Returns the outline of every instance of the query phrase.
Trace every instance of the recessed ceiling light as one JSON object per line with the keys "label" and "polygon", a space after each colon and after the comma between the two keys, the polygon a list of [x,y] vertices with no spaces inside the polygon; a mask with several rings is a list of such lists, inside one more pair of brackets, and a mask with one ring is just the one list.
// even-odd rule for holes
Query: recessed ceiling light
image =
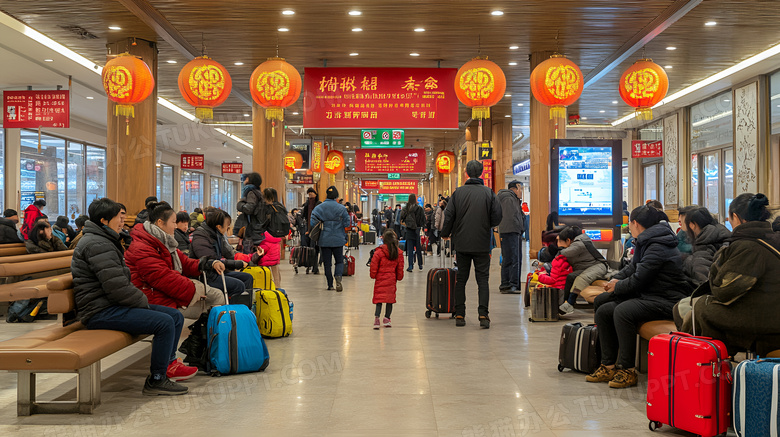
{"label": "recessed ceiling light", "polygon": [[411,56],[415,57],[420,56],[419,53],[410,53],[410,57]]}
{"label": "recessed ceiling light", "polygon": [[249,114],[243,114],[244,117],[248,117],[251,115]]}
{"label": "recessed ceiling light", "polygon": [[354,53],[350,53],[349,56],[357,56],[360,54],[356,52],[352,52]]}
{"label": "recessed ceiling light", "polygon": [[277,31],[282,32],[287,32],[290,30],[287,28],[282,27],[277,29],[279,30]]}
{"label": "recessed ceiling light", "polygon": [[517,62],[509,62],[508,65],[512,66],[516,66],[517,64]]}
{"label": "recessed ceiling light", "polygon": [[299,115],[299,112],[293,112],[292,115]]}
{"label": "recessed ceiling light", "polygon": [[414,31],[417,32],[425,32],[425,29],[423,28],[415,28]]}
{"label": "recessed ceiling light", "polygon": [[167,60],[166,62],[170,64],[175,64],[178,62],[175,60]]}
{"label": "recessed ceiling light", "polygon": [[724,99],[723,102],[730,102],[730,100],[728,99]]}
{"label": "recessed ceiling light", "polygon": [[196,147],[196,150],[201,150],[201,148],[200,147]]}
{"label": "recessed ceiling light", "polygon": [[512,116],[510,115],[505,115],[505,117],[507,117],[508,118]]}
{"label": "recessed ceiling light", "polygon": [[284,15],[294,15],[295,13],[295,11],[291,10],[283,10],[282,13]]}
{"label": "recessed ceiling light", "polygon": [[241,159],[241,157],[239,156],[237,156],[236,159]]}
{"label": "recessed ceiling light", "polygon": [[611,102],[613,103],[611,104],[618,104],[618,101],[616,100]]}
{"label": "recessed ceiling light", "polygon": [[505,94],[505,97],[510,97],[513,95],[509,94]]}
{"label": "recessed ceiling light", "polygon": [[242,62],[235,62],[234,65],[239,66],[241,66],[245,64]]}
{"label": "recessed ceiling light", "polygon": [[86,96],[86,99],[91,100],[95,99],[94,98],[93,96]]}
{"label": "recessed ceiling light", "polygon": [[582,120],[587,120],[587,117],[581,117]]}
{"label": "recessed ceiling light", "polygon": [[522,106],[520,107],[524,106],[524,103],[518,103],[517,106]]}
{"label": "recessed ceiling light", "polygon": [[510,46],[509,49],[512,50],[516,50],[520,47],[516,45],[512,45],[514,46]]}
{"label": "recessed ceiling light", "polygon": [[496,16],[501,16],[505,13],[504,12],[499,10],[495,10],[491,12],[491,15]]}
{"label": "recessed ceiling light", "polygon": [[109,26],[108,29],[113,30],[121,30],[121,27],[117,26]]}
{"label": "recessed ceiling light", "polygon": [[357,27],[352,29],[353,32],[361,32],[364,30],[361,28]]}
{"label": "recessed ceiling light", "polygon": [[362,12],[358,10],[351,10],[353,11],[349,11],[349,15],[352,16],[358,16],[362,15]]}
{"label": "recessed ceiling light", "polygon": [[713,26],[717,25],[717,22],[715,21],[707,21],[709,22],[705,22],[705,26]]}
{"label": "recessed ceiling light", "polygon": [[602,113],[605,113],[605,110],[601,110],[598,112]]}
{"label": "recessed ceiling light", "polygon": [[663,67],[666,69],[673,69],[673,66],[669,65]]}
{"label": "recessed ceiling light", "polygon": [[674,46],[669,46],[665,49],[668,50],[672,51],[678,49]]}
{"label": "recessed ceiling light", "polygon": [[53,62],[53,59],[44,59],[44,62]]}

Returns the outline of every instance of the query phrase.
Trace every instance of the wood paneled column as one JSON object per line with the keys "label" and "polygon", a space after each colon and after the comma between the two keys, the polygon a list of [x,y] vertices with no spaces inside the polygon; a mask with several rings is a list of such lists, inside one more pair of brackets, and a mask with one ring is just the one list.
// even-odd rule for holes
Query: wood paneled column
{"label": "wood paneled column", "polygon": [[[531,94],[530,153],[530,185],[531,197],[529,202],[530,214],[530,226],[531,246],[530,255],[534,259],[538,250],[542,247],[541,240],[541,231],[545,228],[546,218],[550,211],[550,188],[549,165],[550,159],[549,152],[551,139],[564,139],[566,132],[566,118],[550,119],[549,107],[537,101]],[[555,52],[545,51],[531,53],[531,72],[539,64],[549,58]]]}
{"label": "wood paneled column", "polygon": [[[116,104],[109,100],[107,110],[107,135],[106,192],[108,197],[127,206],[129,214],[133,215],[145,208],[144,201],[148,196],[155,195],[156,191],[157,86],[155,85],[153,92],[147,99],[135,106],[133,118],[129,118],[129,136],[126,132],[125,117],[115,116]],[[157,84],[157,43],[139,39],[128,38],[107,45],[109,60],[122,53],[127,52],[141,58],[149,67]]]}
{"label": "wood paneled column", "polygon": [[285,176],[282,163],[282,159],[284,147],[284,122],[276,121],[275,135],[272,135],[272,122],[265,118],[265,109],[253,102],[253,110],[252,114],[253,124],[253,171],[259,173],[263,179],[263,188],[270,187],[275,188],[279,194],[280,198],[285,198]]}
{"label": "wood paneled column", "polygon": [[495,162],[494,191],[497,192],[501,189],[505,189],[508,182],[505,179],[505,175],[512,169],[512,130],[511,123],[501,121],[493,124],[492,129],[492,139],[493,155]]}

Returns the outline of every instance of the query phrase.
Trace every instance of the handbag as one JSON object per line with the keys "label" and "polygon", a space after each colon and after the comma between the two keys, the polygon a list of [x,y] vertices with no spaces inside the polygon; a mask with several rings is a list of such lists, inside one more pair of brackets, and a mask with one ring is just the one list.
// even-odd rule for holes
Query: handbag
{"label": "handbag", "polygon": [[317,245],[321,235],[324,226],[324,222],[320,221],[315,225],[312,228],[309,233],[309,237],[311,241],[313,246]]}

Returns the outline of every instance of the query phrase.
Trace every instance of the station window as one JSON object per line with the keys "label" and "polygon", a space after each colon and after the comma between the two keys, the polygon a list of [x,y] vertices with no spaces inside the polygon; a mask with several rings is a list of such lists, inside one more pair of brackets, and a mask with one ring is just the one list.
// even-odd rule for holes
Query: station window
{"label": "station window", "polygon": [[180,203],[184,209],[186,211],[191,213],[195,208],[203,208],[204,204],[203,190],[204,176],[202,173],[187,171],[182,171],[181,175],[180,196]]}
{"label": "station window", "polygon": [[87,208],[92,201],[106,196],[106,150],[101,148],[88,145],[86,147],[86,202],[85,204]]}
{"label": "station window", "polygon": [[173,199],[173,166],[164,164],[158,164],[156,169],[157,173],[156,181],[157,183],[156,195],[159,201],[164,201],[172,205],[174,204]]}
{"label": "station window", "polygon": [[214,176],[212,176],[211,179],[211,192],[210,190],[211,200],[210,205],[228,212],[235,220],[235,207],[238,200],[235,195],[236,191],[236,182],[226,179]]}
{"label": "station window", "polygon": [[733,170],[734,153],[733,148],[733,130],[732,97],[730,91],[694,105],[690,109],[691,129],[690,133],[692,158],[692,169],[691,198],[693,203],[705,207],[713,214],[717,215],[720,222],[724,222],[727,216],[728,208],[734,197]]}
{"label": "station window", "polygon": [[[663,158],[642,158],[643,192],[643,201],[652,200],[657,200],[664,205],[664,169]],[[641,128],[638,133],[638,139],[648,141],[659,141],[663,140],[663,125],[660,121]]]}

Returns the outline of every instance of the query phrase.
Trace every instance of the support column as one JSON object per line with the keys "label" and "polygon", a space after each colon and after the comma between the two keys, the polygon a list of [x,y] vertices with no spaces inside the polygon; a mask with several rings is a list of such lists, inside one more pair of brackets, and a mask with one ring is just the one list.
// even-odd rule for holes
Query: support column
{"label": "support column", "polygon": [[[549,151],[551,139],[564,139],[566,132],[566,118],[550,119],[549,108],[538,101],[531,95],[530,153],[531,151],[530,186],[531,196],[529,204],[530,212],[530,226],[531,246],[530,255],[534,259],[538,250],[542,247],[541,238],[541,230],[545,228],[546,217],[550,211],[550,202]],[[531,53],[531,72],[539,64],[549,58],[554,53],[549,51]]]}
{"label": "support column", "polygon": [[[157,85],[147,99],[136,105],[134,111],[135,117],[129,119],[129,135],[126,134],[126,125],[124,117],[115,116],[115,104],[109,100],[107,110],[107,134],[106,191],[109,198],[126,205],[130,214],[135,214],[145,208],[144,202],[145,198],[156,193],[156,147],[157,127]],[[107,44],[109,58],[121,53],[127,52],[140,58],[148,65],[157,84],[157,46],[154,42],[138,39],[129,38],[116,42]]]}
{"label": "support column", "polygon": [[495,184],[495,191],[505,188],[507,183],[504,176],[511,170],[512,164],[512,132],[511,123],[499,122],[493,125],[493,130],[492,134],[493,140],[493,151],[495,162],[495,174],[494,178]]}
{"label": "support column", "polygon": [[20,190],[20,170],[21,140],[21,129],[6,129],[5,134],[5,151],[4,155],[5,163],[5,172],[4,201],[5,209],[14,209],[21,213],[29,205],[21,205]]}
{"label": "support column", "polygon": [[[253,102],[252,118],[253,122],[253,171],[259,173],[263,179],[263,187],[274,187],[283,197],[285,190],[285,176],[282,164],[282,159],[284,147],[284,135],[283,122],[276,121],[276,127],[272,128],[272,122],[265,118],[265,109]],[[275,136],[271,133],[275,128]]]}

